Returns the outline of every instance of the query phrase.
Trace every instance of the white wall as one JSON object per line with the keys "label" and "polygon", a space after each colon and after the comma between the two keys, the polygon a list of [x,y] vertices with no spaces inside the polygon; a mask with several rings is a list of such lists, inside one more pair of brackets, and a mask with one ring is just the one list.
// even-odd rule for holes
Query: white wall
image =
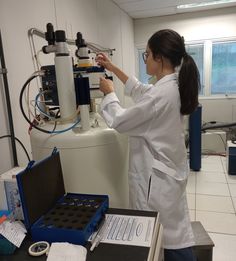
{"label": "white wall", "polygon": [[[39,1],[25,0],[18,1],[12,0],[0,0],[0,27],[2,34],[6,64],[8,71],[8,77],[11,99],[15,131],[16,136],[24,143],[28,151],[31,152],[30,143],[28,133],[28,126],[21,113],[19,106],[19,96],[22,86],[28,77],[33,73],[34,69],[29,41],[27,33],[30,28],[36,28],[45,31],[46,23],[51,22],[54,26],[55,30],[59,29],[66,30],[67,38],[75,38],[76,32],[81,31],[86,41],[97,43],[103,46],[117,49],[114,53],[113,60],[116,64],[131,74],[134,74],[134,36],[133,23],[132,19],[111,1],[107,0],[71,0],[67,1],[61,0],[43,0]],[[9,143],[0,141],[1,155],[4,155],[3,161],[8,162],[6,166],[11,167],[11,161],[8,154],[2,153],[8,149]],[[121,101],[125,103],[122,86],[115,78],[116,90]],[[20,165],[25,165],[27,160],[22,150],[18,146],[18,156]],[[40,58],[42,64],[46,64],[53,61],[53,55],[45,56],[41,53]],[[37,50],[47,43],[36,36],[35,38]],[[7,124],[0,124],[0,134],[3,135],[7,132],[6,128]],[[7,168],[0,164],[0,173],[4,172]],[[38,89],[36,83],[31,86],[33,92]],[[0,98],[1,108],[5,106],[1,97]]]}
{"label": "white wall", "polygon": [[[55,22],[54,7],[54,2],[45,0],[41,1],[34,1],[26,0],[22,1],[6,0],[0,0],[0,25],[2,36],[3,46],[5,57],[6,66],[8,71],[8,80],[15,131],[15,135],[25,144],[30,154],[29,138],[27,132],[28,126],[21,114],[19,104],[19,96],[20,90],[23,84],[33,71],[33,66],[27,32],[30,27],[45,28],[45,23],[48,21]],[[11,168],[11,161],[9,153],[5,153],[9,148],[5,141],[1,140],[0,148],[2,161],[4,161],[8,168]],[[21,148],[17,145],[19,159],[19,163],[26,164],[27,159]],[[0,124],[1,135],[5,135],[7,130]],[[0,169],[0,174],[6,170],[1,164]]]}
{"label": "white wall", "polygon": [[[201,40],[207,39],[229,37],[236,37],[236,7],[231,7],[229,8],[225,8],[208,11],[204,11],[193,13],[189,13],[144,19],[135,19],[134,24],[135,46],[145,46],[150,36],[155,32],[161,29],[171,28],[172,29],[183,35],[186,41]],[[213,120],[218,121],[223,121],[227,122],[236,121],[236,99],[202,99],[201,102],[203,106],[203,121],[209,121]]]}

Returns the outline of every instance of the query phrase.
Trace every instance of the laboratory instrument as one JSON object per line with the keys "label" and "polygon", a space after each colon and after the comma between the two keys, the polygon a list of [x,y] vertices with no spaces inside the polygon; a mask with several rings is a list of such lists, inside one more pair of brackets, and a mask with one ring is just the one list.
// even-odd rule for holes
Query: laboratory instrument
{"label": "laboratory instrument", "polygon": [[[113,78],[104,69],[93,64],[93,60],[96,53],[105,52],[111,57],[115,49],[104,48],[99,45],[85,41],[80,31],[76,35],[76,40],[67,39],[64,31],[60,30],[54,31],[52,24],[48,24],[46,34],[37,29],[29,29],[29,36],[32,42],[33,35],[37,35],[46,39],[48,44],[44,46],[40,52],[33,53],[33,57],[36,65],[37,71],[27,80],[22,89],[20,96],[20,106],[24,117],[30,125],[29,130],[33,159],[39,160],[47,156],[55,146],[60,150],[61,160],[66,191],[85,193],[105,194],[109,195],[110,203],[111,207],[128,207],[128,138],[113,129],[109,129],[98,113],[100,101],[104,94],[99,90],[99,81],[101,76]],[[30,83],[34,78],[39,78],[40,82],[39,91],[34,100],[30,100],[29,95]],[[46,56],[49,54],[54,54],[54,64],[45,65],[39,62],[39,54]],[[72,57],[69,49],[76,48],[75,57]],[[26,105],[23,102],[25,97]]]}

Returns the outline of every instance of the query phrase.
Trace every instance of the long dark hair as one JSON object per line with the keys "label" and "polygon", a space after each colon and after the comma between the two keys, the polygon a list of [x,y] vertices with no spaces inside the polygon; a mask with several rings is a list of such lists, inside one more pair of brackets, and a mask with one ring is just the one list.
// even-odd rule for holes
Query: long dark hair
{"label": "long dark hair", "polygon": [[174,31],[169,29],[165,29],[154,33],[148,41],[148,46],[152,52],[154,60],[158,55],[164,57],[168,59],[174,67],[181,66],[178,79],[179,83],[179,90],[181,102],[181,106],[180,110],[181,114],[186,115],[191,114],[196,108],[198,104],[198,94],[200,90],[200,78],[198,69],[193,59],[186,51],[183,37],[181,37],[178,33]]}

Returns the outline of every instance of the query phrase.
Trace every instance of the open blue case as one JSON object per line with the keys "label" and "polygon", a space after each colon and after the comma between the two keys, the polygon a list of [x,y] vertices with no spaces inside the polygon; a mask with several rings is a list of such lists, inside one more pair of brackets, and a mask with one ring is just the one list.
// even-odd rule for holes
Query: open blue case
{"label": "open blue case", "polygon": [[84,245],[90,236],[97,228],[99,224],[104,217],[109,205],[108,195],[77,194],[75,193],[66,193],[65,190],[59,152],[55,150],[50,156],[39,162],[30,162],[25,170],[21,172],[16,176],[22,204],[26,229],[31,233],[33,241],[66,242]]}

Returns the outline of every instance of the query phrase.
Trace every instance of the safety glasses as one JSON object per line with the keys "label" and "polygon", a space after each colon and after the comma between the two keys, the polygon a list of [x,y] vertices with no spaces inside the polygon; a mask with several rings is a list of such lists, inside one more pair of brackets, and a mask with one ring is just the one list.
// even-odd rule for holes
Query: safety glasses
{"label": "safety glasses", "polygon": [[150,54],[146,51],[142,53],[142,57],[145,64],[147,60],[147,59],[149,55]]}

